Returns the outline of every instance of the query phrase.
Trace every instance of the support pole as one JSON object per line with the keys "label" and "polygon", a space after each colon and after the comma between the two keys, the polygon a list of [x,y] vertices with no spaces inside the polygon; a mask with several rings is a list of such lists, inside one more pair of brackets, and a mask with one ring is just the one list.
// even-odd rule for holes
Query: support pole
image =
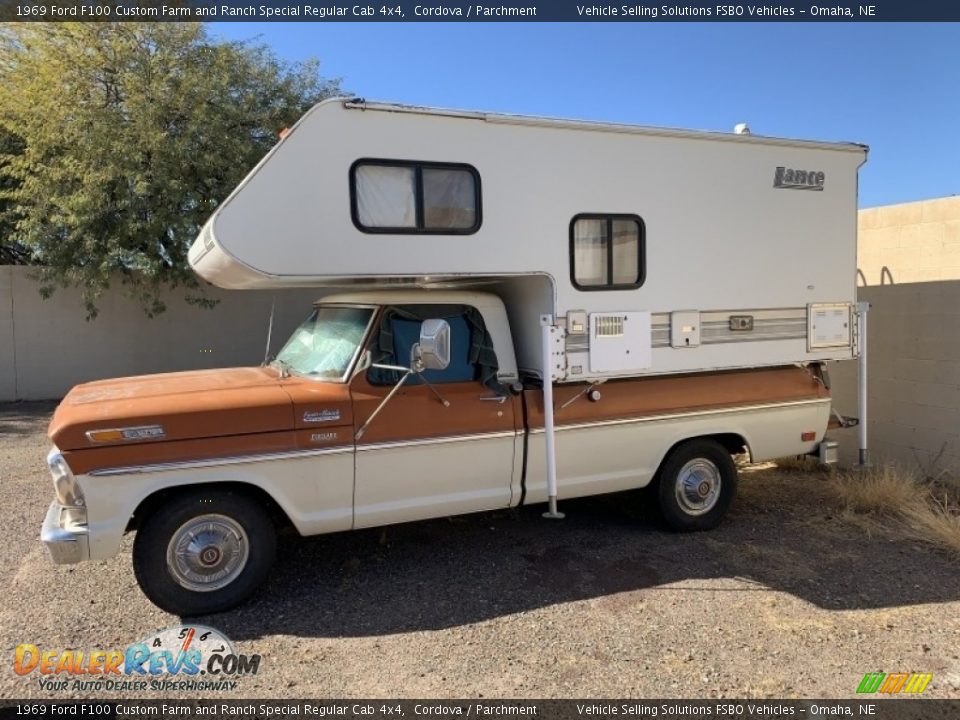
{"label": "support pole", "polygon": [[557,511],[557,480],[556,475],[554,409],[552,370],[552,347],[553,317],[549,315],[542,315],[540,320],[542,335],[542,357],[543,393],[546,458],[546,466],[549,510],[543,514],[543,518],[554,519],[564,519],[564,514]]}
{"label": "support pole", "polygon": [[870,302],[857,302],[857,326],[860,352],[858,364],[858,410],[859,420],[858,429],[859,451],[859,465],[862,469],[870,465],[869,458],[867,428],[867,379],[868,375],[867,320]]}

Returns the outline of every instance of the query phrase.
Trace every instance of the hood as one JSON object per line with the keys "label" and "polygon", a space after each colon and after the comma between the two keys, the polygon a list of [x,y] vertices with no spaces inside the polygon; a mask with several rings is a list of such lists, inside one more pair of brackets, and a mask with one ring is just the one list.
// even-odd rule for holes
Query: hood
{"label": "hood", "polygon": [[[292,401],[272,368],[231,368],[150,375],[93,382],[75,386],[58,406],[48,429],[49,438],[61,451],[116,445],[128,446],[144,443],[282,431],[294,428]],[[126,439],[91,442],[86,435],[88,431],[121,429],[160,426],[163,435],[130,440]]]}

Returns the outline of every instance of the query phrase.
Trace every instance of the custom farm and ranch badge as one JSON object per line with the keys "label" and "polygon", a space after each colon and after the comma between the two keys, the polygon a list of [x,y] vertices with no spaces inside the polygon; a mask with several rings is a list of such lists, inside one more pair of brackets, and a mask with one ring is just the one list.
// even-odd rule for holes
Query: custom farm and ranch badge
{"label": "custom farm and ranch badge", "polygon": [[61,650],[42,648],[35,644],[21,643],[14,650],[13,673],[36,682],[39,689],[50,693],[119,691],[124,692],[201,690],[212,691],[233,691],[239,686],[239,676],[258,674],[262,657],[258,654],[238,654],[227,636],[216,629],[200,625],[180,625],[164,629],[122,649]]}

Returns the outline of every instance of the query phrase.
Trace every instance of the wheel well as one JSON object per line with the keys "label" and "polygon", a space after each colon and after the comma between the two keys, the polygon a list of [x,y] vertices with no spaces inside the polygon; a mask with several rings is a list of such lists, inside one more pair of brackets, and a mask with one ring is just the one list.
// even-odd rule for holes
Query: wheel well
{"label": "wheel well", "polygon": [[137,529],[143,518],[147,517],[159,507],[176,496],[184,493],[207,489],[220,492],[224,491],[246,496],[264,507],[277,528],[293,527],[292,523],[285,512],[268,492],[257,486],[241,482],[211,482],[173,486],[158,490],[144,498],[135,509],[126,528],[127,532]]}
{"label": "wheel well", "polygon": [[706,439],[716,441],[722,446],[732,455],[740,454],[745,452],[749,454],[750,450],[747,442],[741,435],[734,433],[718,433],[685,438],[675,443],[669,449],[662,459],[660,465],[672,454],[677,447],[689,441]]}

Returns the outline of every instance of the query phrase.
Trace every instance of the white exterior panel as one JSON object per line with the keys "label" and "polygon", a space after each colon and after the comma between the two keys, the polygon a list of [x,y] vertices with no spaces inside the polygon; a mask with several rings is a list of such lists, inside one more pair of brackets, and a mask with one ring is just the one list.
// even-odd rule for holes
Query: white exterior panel
{"label": "white exterior panel", "polygon": [[354,455],[352,446],[343,450],[331,451],[323,454],[293,453],[286,457],[240,458],[223,461],[203,461],[114,470],[104,473],[77,476],[77,480],[84,492],[88,515],[90,559],[104,559],[116,554],[130,517],[143,500],[159,490],[183,486],[189,488],[203,483],[240,482],[261,488],[275,500],[301,534],[308,535],[347,530],[353,527]]}
{"label": "white exterior panel", "polygon": [[510,507],[516,434],[510,432],[465,438],[446,438],[436,441],[426,440],[413,443],[396,443],[379,447],[360,447],[356,459],[355,529]]}
{"label": "white exterior panel", "polygon": [[[830,411],[829,399],[757,407],[687,413],[666,417],[656,417],[603,422],[590,425],[557,428],[556,435],[558,489],[560,498],[578,497],[642,487],[650,482],[670,448],[683,440],[718,434],[738,434],[744,439],[753,462],[811,452],[823,438]],[[526,503],[546,502],[547,498],[543,431],[533,431],[529,437]],[[815,432],[815,440],[801,441],[801,432]]]}

